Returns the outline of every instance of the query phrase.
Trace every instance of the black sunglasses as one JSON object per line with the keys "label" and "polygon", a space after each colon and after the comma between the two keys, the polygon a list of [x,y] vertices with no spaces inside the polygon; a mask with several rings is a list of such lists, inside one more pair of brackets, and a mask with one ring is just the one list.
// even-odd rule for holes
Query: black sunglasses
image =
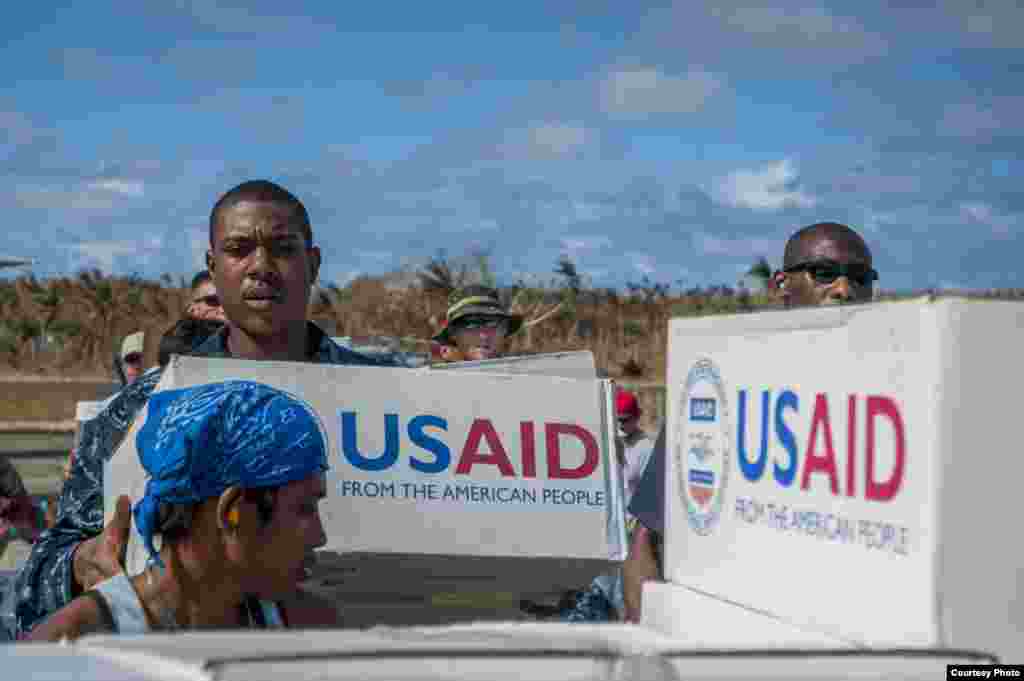
{"label": "black sunglasses", "polygon": [[862,288],[870,286],[879,279],[878,272],[869,266],[859,263],[844,264],[829,260],[803,262],[783,269],[786,273],[805,271],[809,273],[816,283],[825,285],[834,283],[840,276],[845,277]]}
{"label": "black sunglasses", "polygon": [[486,316],[478,317],[467,317],[457,320],[453,325],[455,331],[469,331],[481,329],[497,329],[500,331],[507,331],[508,323],[506,319],[502,317]]}

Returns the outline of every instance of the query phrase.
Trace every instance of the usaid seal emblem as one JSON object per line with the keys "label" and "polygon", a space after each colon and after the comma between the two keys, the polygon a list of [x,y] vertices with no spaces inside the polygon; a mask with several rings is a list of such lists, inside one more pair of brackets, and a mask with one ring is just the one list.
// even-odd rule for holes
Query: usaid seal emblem
{"label": "usaid seal emblem", "polygon": [[718,369],[710,359],[703,358],[697,361],[688,373],[681,400],[674,454],[677,466],[680,490],[691,528],[699,535],[708,535],[714,528],[721,514],[731,461],[729,446],[731,442],[729,427],[730,421],[725,391]]}

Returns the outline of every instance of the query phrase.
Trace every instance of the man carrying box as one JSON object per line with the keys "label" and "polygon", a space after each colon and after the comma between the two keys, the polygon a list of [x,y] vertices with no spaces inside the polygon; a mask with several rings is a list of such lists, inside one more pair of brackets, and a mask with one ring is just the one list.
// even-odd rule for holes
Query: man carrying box
{"label": "man carrying box", "polygon": [[126,386],[132,383],[144,372],[144,343],[145,333],[140,331],[126,336],[122,343],[119,359],[124,374]]}
{"label": "man carrying box", "polygon": [[[224,328],[191,353],[202,356],[372,366],[394,366],[391,362],[366,357],[336,345],[305,316],[311,287],[319,272],[321,252],[314,244],[309,215],[301,202],[288,191],[274,183],[260,180],[242,183],[219,198],[210,215],[210,245],[207,262],[227,318]],[[61,495],[57,525],[43,535],[16,579],[16,626],[21,635],[83,591],[121,571],[120,560],[130,528],[129,499],[121,496],[110,524],[103,528],[103,464],[115,451],[160,380],[163,370],[157,367],[120,392],[96,418],[83,425],[82,438]]]}
{"label": "man carrying box", "polygon": [[[872,267],[872,255],[863,238],[853,229],[839,223],[823,222],[802,228],[790,237],[785,247],[783,267],[772,279],[784,306],[827,305],[871,301],[878,274]],[[629,513],[637,517],[639,521],[631,539],[629,555],[623,566],[625,617],[627,621],[640,622],[643,581],[660,579],[660,536],[663,530],[663,487],[665,436],[663,425],[656,446],[639,485],[629,505]]]}
{"label": "man carrying box", "polygon": [[[621,388],[616,391],[615,406],[618,428],[616,444],[620,451],[619,464],[622,468],[625,487],[625,501],[627,505],[635,492],[652,453],[654,443],[639,427],[641,412],[636,395],[630,391]],[[602,575],[594,579],[588,589],[576,595],[560,614],[561,620],[573,622],[618,621],[624,616],[622,571],[618,569],[614,573]],[[627,527],[631,532],[636,522],[635,518],[629,516]]]}

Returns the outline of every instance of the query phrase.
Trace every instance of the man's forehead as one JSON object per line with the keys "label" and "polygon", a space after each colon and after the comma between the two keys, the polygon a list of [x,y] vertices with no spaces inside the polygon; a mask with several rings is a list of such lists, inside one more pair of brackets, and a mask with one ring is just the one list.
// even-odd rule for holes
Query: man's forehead
{"label": "man's forehead", "polygon": [[871,254],[862,241],[851,234],[819,234],[810,234],[800,241],[794,251],[793,262],[786,263],[787,266],[809,261],[822,260],[830,260],[840,263],[871,263]]}
{"label": "man's forehead", "polygon": [[278,235],[286,235],[293,234],[301,236],[303,231],[303,224],[301,218],[291,206],[279,202],[242,200],[225,209],[221,215],[222,230],[225,237],[234,235],[249,236],[255,231]]}

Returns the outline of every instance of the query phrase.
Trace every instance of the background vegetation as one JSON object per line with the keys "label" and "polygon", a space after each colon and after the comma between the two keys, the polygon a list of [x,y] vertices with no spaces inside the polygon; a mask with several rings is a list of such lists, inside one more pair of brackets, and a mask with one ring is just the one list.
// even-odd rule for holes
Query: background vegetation
{"label": "background vegetation", "polygon": [[[590,287],[571,260],[563,256],[545,281],[521,282],[499,288],[509,305],[528,319],[527,327],[513,339],[511,351],[520,354],[586,349],[593,351],[598,365],[613,377],[658,381],[664,376],[667,322],[670,317],[733,313],[762,309],[776,304],[766,284],[772,270],[764,260],[754,264],[742,285],[681,289],[679,285],[642,279],[619,289]],[[109,277],[95,270],[68,277],[40,280],[30,276],[0,282],[0,373],[63,376],[111,376],[113,354],[124,336],[138,330],[146,331],[146,364],[155,364],[159,336],[178,319],[189,299],[185,279],[152,281],[136,277]],[[324,324],[333,336],[383,336],[400,339],[403,349],[429,353],[429,339],[443,319],[450,290],[471,283],[495,284],[488,253],[450,259],[443,252],[424,265],[382,277],[359,277],[343,287],[328,283],[318,288],[310,302],[310,316]],[[1024,290],[973,292],[985,297],[1024,298]],[[881,292],[882,299],[912,295]]]}

